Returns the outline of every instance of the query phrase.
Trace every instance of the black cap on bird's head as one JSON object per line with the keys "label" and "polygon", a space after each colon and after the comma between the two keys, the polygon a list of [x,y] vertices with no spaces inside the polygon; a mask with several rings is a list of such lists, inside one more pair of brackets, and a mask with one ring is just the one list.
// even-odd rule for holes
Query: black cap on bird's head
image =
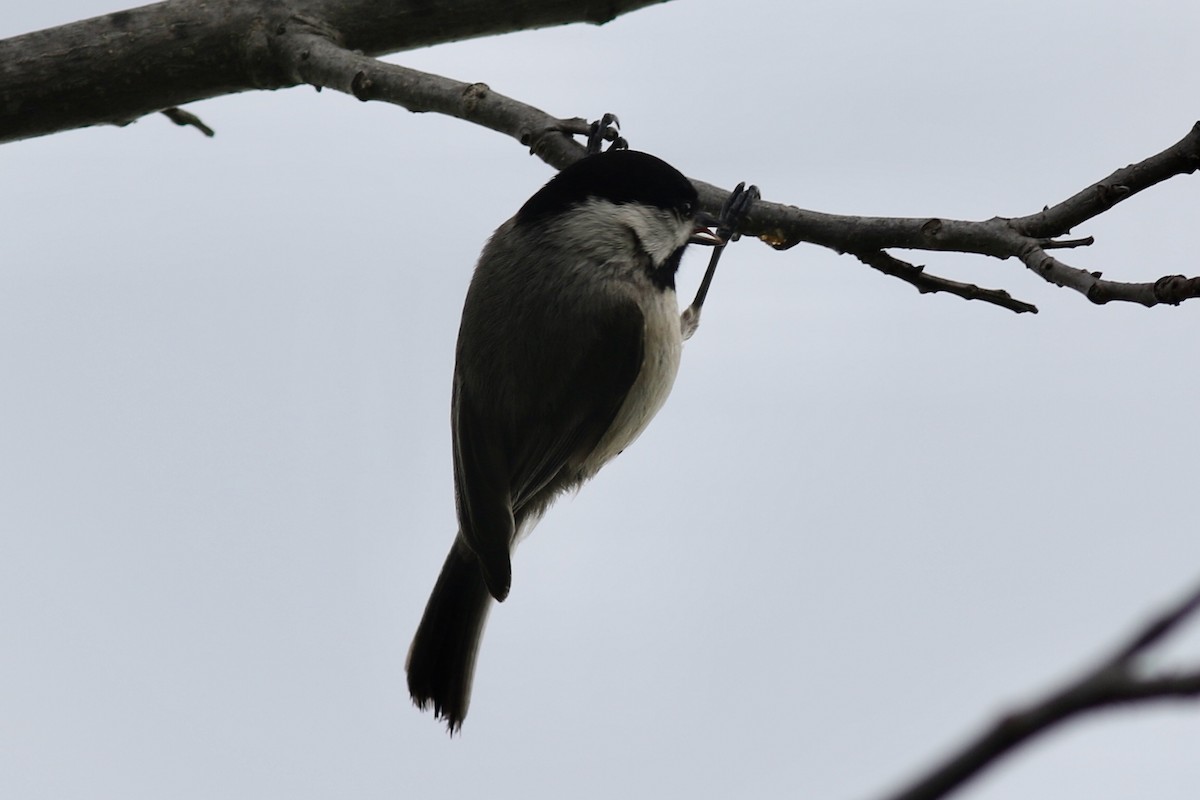
{"label": "black cap on bird's head", "polygon": [[[616,204],[636,203],[676,212],[683,219],[695,218],[699,210],[697,190],[684,175],[661,159],[643,152],[621,149],[612,149],[587,156],[562,170],[524,204],[515,217],[519,223],[528,224],[557,215],[590,199],[606,200]],[[699,243],[716,244],[721,241],[701,225],[692,241]]]}

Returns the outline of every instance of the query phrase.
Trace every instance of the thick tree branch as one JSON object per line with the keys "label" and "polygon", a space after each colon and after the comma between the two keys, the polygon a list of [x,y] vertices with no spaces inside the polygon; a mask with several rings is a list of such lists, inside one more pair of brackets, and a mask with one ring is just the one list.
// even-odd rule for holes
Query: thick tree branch
{"label": "thick tree branch", "polygon": [[937,800],[978,775],[1006,754],[1057,724],[1090,711],[1151,700],[1200,697],[1200,669],[1178,674],[1138,676],[1136,660],[1150,648],[1167,637],[1200,608],[1200,588],[1139,630],[1111,656],[1082,677],[1030,706],[1006,714],[988,730],[945,761],[901,791],[887,796],[885,800]]}
{"label": "thick tree branch", "polygon": [[315,20],[348,48],[375,55],[476,37],[576,22],[601,24],[627,12],[666,0],[523,0],[519,3],[496,3],[489,0],[307,0],[172,0],[101,16],[0,41],[0,143],[95,124],[125,124],[147,114],[207,98],[254,89],[274,89],[292,85],[280,71],[267,38],[291,19]]}

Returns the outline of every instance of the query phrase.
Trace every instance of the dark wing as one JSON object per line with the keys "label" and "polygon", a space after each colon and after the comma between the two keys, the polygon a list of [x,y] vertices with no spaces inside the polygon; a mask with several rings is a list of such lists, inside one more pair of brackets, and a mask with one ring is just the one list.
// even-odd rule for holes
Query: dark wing
{"label": "dark wing", "polygon": [[452,409],[452,426],[455,491],[460,533],[477,557],[490,593],[498,600],[506,598],[511,582],[511,567],[509,547],[515,528],[505,447],[477,400],[463,384],[461,377],[456,374],[453,390]]}
{"label": "dark wing", "polygon": [[495,366],[505,377],[492,376],[508,389],[486,396],[456,375],[452,408],[456,493],[462,537],[478,557],[491,594],[501,601],[507,595],[511,581],[510,549],[516,527],[527,514],[539,514],[555,494],[576,484],[580,462],[594,449],[608,429],[640,371],[643,360],[644,317],[635,302],[619,296],[603,303],[591,296],[566,313],[545,312],[546,317],[535,324],[542,345],[536,353],[504,353]]}

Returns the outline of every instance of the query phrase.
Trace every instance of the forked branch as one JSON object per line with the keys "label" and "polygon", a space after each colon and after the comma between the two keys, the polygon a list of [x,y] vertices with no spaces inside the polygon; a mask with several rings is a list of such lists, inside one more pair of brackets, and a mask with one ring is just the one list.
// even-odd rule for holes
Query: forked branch
{"label": "forked branch", "polygon": [[[1056,205],[1024,217],[973,221],[931,218],[893,218],[832,215],[761,200],[755,204],[741,230],[781,250],[806,242],[851,254],[872,267],[914,285],[920,292],[945,292],[1020,312],[1036,312],[1036,307],[997,289],[987,289],[933,275],[886,252],[890,249],[948,251],[978,254],[1003,259],[1016,258],[1048,282],[1077,290],[1097,305],[1118,300],[1149,306],[1178,303],[1200,295],[1200,279],[1170,274],[1148,284],[1107,281],[1100,274],[1073,267],[1049,255],[1048,250],[1087,247],[1093,238],[1061,239],[1072,227],[1103,213],[1118,203],[1172,176],[1194,172],[1200,164],[1200,126],[1198,122],[1185,137],[1163,152],[1122,169]],[[587,125],[581,118],[558,119],[541,110],[495,92],[483,83],[465,83],[380,61],[342,48],[328,32],[296,18],[273,42],[293,81],[345,91],[361,99],[394,103],[412,111],[444,113],[511,136],[552,166],[560,169],[585,155],[585,149],[571,137],[586,133]],[[716,214],[729,191],[694,179],[706,210]]]}
{"label": "forked branch", "polygon": [[1200,668],[1170,674],[1140,675],[1137,661],[1151,648],[1168,637],[1200,609],[1200,587],[1141,628],[1108,657],[1077,680],[1033,703],[1004,715],[987,730],[943,762],[898,792],[885,796],[884,800],[938,800],[983,771],[1007,753],[1057,724],[1089,712],[1111,707],[1162,699],[1197,698],[1200,694]]}

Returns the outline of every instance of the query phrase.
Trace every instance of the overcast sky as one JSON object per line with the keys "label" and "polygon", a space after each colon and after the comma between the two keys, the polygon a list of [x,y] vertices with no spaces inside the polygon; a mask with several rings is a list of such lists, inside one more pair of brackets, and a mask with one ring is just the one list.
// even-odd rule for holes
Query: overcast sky
{"label": "overcast sky", "polygon": [[[811,245],[780,253],[748,240],[727,252],[670,400],[646,433],[577,497],[562,499],[515,556],[512,596],[491,615],[461,738],[410,706],[402,671],[407,646],[455,529],[447,418],[453,350],[463,295],[481,244],[553,172],[505,137],[458,121],[304,88],[215,99],[189,108],[218,131],[214,140],[156,117],[0,146],[0,794],[13,798],[352,798],[879,797],[1006,708],[1071,676],[1200,579],[1196,489],[1199,300],[1177,308],[1097,307],[1009,262],[944,254],[912,254],[936,273],[1008,290],[1042,310],[1034,317],[914,289]],[[717,185],[753,180],[768,199],[828,212],[980,218],[1030,213],[1180,139],[1197,118],[1199,5],[1183,2],[675,2],[594,27],[571,26],[398,54],[396,62],[491,87],[560,116],[619,114],[631,143]],[[1107,713],[1069,726],[1022,752],[963,791],[961,797],[1194,800],[1200,781],[1200,708],[1180,706]],[[1068,260],[1121,281],[1198,272],[1200,179],[1177,177],[1075,231],[1098,241]],[[122,8],[109,0],[8,3],[0,37]],[[1162,663],[1200,663],[1200,633],[1193,629]],[[689,293],[703,269],[702,254],[686,259],[680,285]]]}

